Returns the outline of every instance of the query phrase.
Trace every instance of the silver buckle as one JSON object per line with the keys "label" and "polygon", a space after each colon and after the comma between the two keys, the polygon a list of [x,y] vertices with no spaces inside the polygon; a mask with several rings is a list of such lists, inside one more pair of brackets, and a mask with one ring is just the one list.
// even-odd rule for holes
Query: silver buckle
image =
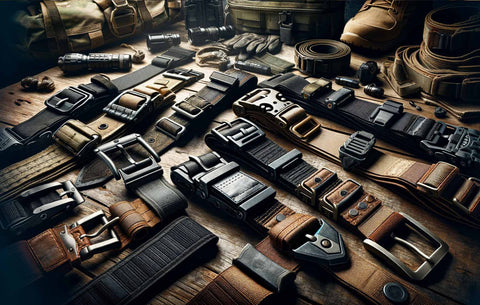
{"label": "silver buckle", "polygon": [[405,276],[412,280],[419,281],[423,280],[433,269],[434,267],[438,265],[448,252],[449,247],[445,242],[435,235],[424,226],[417,221],[406,214],[400,213],[405,219],[407,224],[414,230],[431,242],[435,243],[438,246],[434,252],[429,256],[424,253],[414,245],[403,239],[392,234],[392,238],[423,258],[426,260],[415,270],[410,269],[405,263],[400,260],[385,248],[376,242],[366,238],[363,242],[366,249],[372,252],[382,258],[396,270]]}
{"label": "silver buckle", "polygon": [[[470,210],[459,202],[459,201],[455,196],[452,201],[453,201],[454,204],[462,210],[469,215],[471,214]],[[467,181],[471,181],[480,185],[480,179],[478,178],[473,177],[469,177],[467,180]]]}
{"label": "silver buckle", "polygon": [[[180,101],[176,103],[171,107],[175,112],[176,112],[185,117],[191,120],[193,120],[199,116],[203,114],[204,110],[198,107],[188,103],[187,101]],[[183,109],[178,106],[182,103],[186,103],[194,108],[199,110],[199,112],[195,114],[192,114]]]}
{"label": "silver buckle", "polygon": [[[417,186],[419,186],[425,189],[431,193],[432,194],[439,196],[441,192],[440,191],[439,187],[435,187],[424,183],[422,182],[417,182]],[[446,164],[453,167],[457,168],[456,166],[446,162],[440,161],[435,164]]]}
{"label": "silver buckle", "polygon": [[[174,140],[178,140],[183,134],[186,130],[186,127],[178,123],[167,117],[162,117],[164,118],[159,119],[155,125],[155,129],[174,139]],[[160,122],[164,121],[163,120],[169,121],[171,123],[179,127],[181,129],[180,130],[176,135],[171,133],[163,128],[161,127]]]}
{"label": "silver buckle", "polygon": [[[80,235],[79,239],[88,238],[93,238],[99,236],[104,231],[108,229],[109,234],[109,238],[100,242],[94,243],[80,250],[80,257],[84,260],[89,258],[96,254],[116,248],[120,247],[121,242],[112,227],[119,221],[119,217],[108,220],[104,212],[102,211],[98,211],[79,220],[70,226],[70,229],[81,226],[86,230],[86,226],[93,225],[91,224],[100,222],[103,226],[98,230],[91,234],[86,234]],[[75,244],[72,245],[72,236],[69,236],[68,231],[64,230],[65,233],[61,235],[62,240],[68,249],[72,248],[76,250],[76,243],[74,239]]]}
{"label": "silver buckle", "polygon": [[[137,167],[138,171],[143,166],[145,166],[145,160],[151,159],[152,163],[160,162],[160,158],[153,148],[138,134],[130,134],[100,146],[94,151],[100,159],[102,159],[107,165],[114,175],[115,179],[118,180],[122,178],[121,171],[123,170],[117,168],[115,164],[111,158],[106,154],[108,153],[120,150],[125,157],[132,166]],[[151,156],[148,158],[141,161],[135,161],[131,156],[126,150],[125,148],[135,144],[140,144]]]}
{"label": "silver buckle", "polygon": [[194,81],[198,80],[204,77],[204,73],[200,72],[198,72],[192,69],[175,68],[167,71],[162,74],[162,76],[166,77],[180,80],[185,81],[189,84]]}

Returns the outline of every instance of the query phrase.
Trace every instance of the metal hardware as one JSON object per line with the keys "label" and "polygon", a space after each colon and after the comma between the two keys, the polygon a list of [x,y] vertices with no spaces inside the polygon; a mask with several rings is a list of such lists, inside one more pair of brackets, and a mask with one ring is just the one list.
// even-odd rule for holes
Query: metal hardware
{"label": "metal hardware", "polygon": [[[84,199],[71,181],[65,181],[63,182],[54,182],[41,185],[28,189],[12,200],[2,203],[0,210],[4,208],[14,208],[23,212],[21,217],[14,219],[8,218],[6,213],[0,213],[0,226],[3,230],[7,230],[19,236],[26,231],[35,227],[69,210],[84,202]],[[50,202],[45,202],[38,206],[38,199],[54,192],[59,198]],[[36,205],[32,205],[35,200]]]}
{"label": "metal hardware", "polygon": [[[161,160],[158,155],[148,143],[138,134],[131,134],[102,145],[95,149],[95,153],[105,162],[114,175],[116,180],[123,178],[125,183],[132,180],[136,180],[141,178],[137,175],[141,173],[145,176],[149,172],[161,169],[157,163]],[[135,161],[126,150],[126,148],[135,144],[140,144],[150,155],[149,157],[140,161]],[[112,159],[107,156],[107,154],[118,150],[121,151],[124,156],[128,161],[130,165],[122,169],[118,169]]]}
{"label": "metal hardware", "polygon": [[302,139],[307,139],[321,130],[321,124],[317,121],[311,116],[307,114],[307,116],[301,121],[290,127],[290,130],[297,138]]}
{"label": "metal hardware", "polygon": [[175,79],[181,80],[187,82],[187,85],[193,83],[193,82],[201,79],[204,77],[204,73],[196,71],[192,69],[176,68],[168,70],[162,74],[162,76]]}
{"label": "metal hardware", "polygon": [[[86,126],[84,127],[89,128],[89,127],[80,122],[73,122],[71,119],[62,125],[53,135],[54,140],[73,154],[77,157],[81,157],[88,153],[92,152],[97,145],[101,143],[101,138],[99,134],[94,134],[92,135],[84,131],[81,127],[81,125]],[[68,127],[73,129],[80,135],[89,140],[79,151],[77,151],[61,138],[58,133],[63,127]]]}
{"label": "metal hardware", "polygon": [[[103,110],[107,115],[115,118],[125,122],[135,122],[144,118],[148,114],[152,112],[158,106],[156,102],[162,94],[152,97],[143,93],[132,90],[128,90],[120,94],[109,103]],[[132,95],[137,96],[144,99],[143,103],[137,109],[133,109],[120,105],[119,102],[123,96],[128,94]]]}
{"label": "metal hardware", "polygon": [[403,275],[412,280],[419,281],[423,280],[441,261],[446,256],[449,248],[447,244],[421,224],[406,214],[400,213],[405,219],[405,223],[406,225],[437,246],[434,252],[429,256],[425,254],[410,243],[400,238],[393,237],[393,239],[401,243],[414,252],[418,254],[422,253],[421,256],[426,260],[415,270],[410,269],[406,264],[401,261],[385,248],[376,242],[366,238],[363,242],[366,249],[374,253],[383,259],[395,269]]}
{"label": "metal hardware", "polygon": [[[185,117],[191,120],[193,120],[203,114],[204,110],[187,102],[188,101],[180,101],[176,103],[170,108],[176,112]],[[195,109],[196,110],[198,110],[199,111],[193,114],[181,108],[180,104],[183,104],[181,103],[185,103],[189,105]]]}
{"label": "metal hardware", "polygon": [[315,263],[319,265],[336,266],[346,264],[349,260],[341,234],[337,232],[334,228],[325,221],[321,220],[320,228],[316,231],[314,235],[306,234],[307,241],[296,249],[293,249],[293,256],[298,259]]}
{"label": "metal hardware", "polygon": [[330,94],[325,100],[326,107],[330,110],[333,110],[351,99],[355,97],[355,95],[354,90],[353,90],[349,88],[342,88]]}
{"label": "metal hardware", "polygon": [[[469,208],[460,203],[460,202],[455,196],[452,201],[455,205],[462,209],[465,213],[470,214],[471,214]],[[473,177],[469,177],[465,183],[468,181],[470,181],[477,184],[477,187],[480,187],[480,179],[478,178]]]}
{"label": "metal hardware", "polygon": [[[174,139],[174,140],[178,140],[184,133],[186,131],[186,127],[178,123],[167,117],[161,117],[163,118],[159,119],[155,125],[155,129],[161,132]],[[162,127],[160,123],[163,121],[167,121],[174,125],[179,127],[180,128],[177,134],[173,134]]]}
{"label": "metal hardware", "polygon": [[373,148],[376,140],[374,135],[370,133],[363,131],[357,131],[351,135],[343,145],[339,149],[339,157],[342,163],[342,167],[346,170],[349,170],[358,166],[365,162]]}
{"label": "metal hardware", "polygon": [[329,192],[324,196],[320,202],[321,210],[331,218],[335,221],[337,221],[339,212],[340,212],[342,207],[348,204],[352,199],[357,198],[359,194],[363,192],[363,188],[361,184],[352,179],[348,179],[339,185],[343,185],[349,182],[358,185],[356,189],[346,196],[339,202],[336,205],[328,200]]}
{"label": "metal hardware", "polygon": [[[90,235],[94,237],[100,235],[103,231],[108,229],[109,238],[105,240],[92,244],[80,250],[80,256],[82,260],[87,259],[91,257],[95,254],[110,250],[116,248],[120,247],[121,242],[117,235],[112,227],[118,220],[114,220],[119,217],[117,217],[109,221],[103,211],[98,211],[79,220],[70,226],[70,230],[80,226],[87,232],[87,226],[91,226],[95,224],[103,224],[100,230]],[[80,236],[80,239],[85,238],[89,238],[89,236],[85,234]],[[65,235],[69,235],[68,231],[65,231]]]}
{"label": "metal hardware", "polygon": [[[127,0],[111,0],[115,7],[112,11],[110,19],[111,28],[112,32],[116,37],[121,38],[130,36],[134,34],[136,30],[138,20],[137,19],[137,13],[134,7],[129,4]],[[117,18],[124,20],[127,18],[132,18],[132,22],[125,25],[121,25],[117,22]],[[122,34],[119,29],[128,27],[131,27],[131,30]]]}
{"label": "metal hardware", "polygon": [[388,100],[383,103],[383,104],[379,106],[374,110],[370,116],[370,120],[375,124],[383,128],[390,126],[394,119],[403,113],[403,104],[394,101]]}
{"label": "metal hardware", "polygon": [[438,121],[437,121],[425,139],[420,142],[420,147],[426,151],[430,155],[436,159],[455,164],[463,168],[470,168],[468,167],[480,168],[480,131],[468,128],[455,126]]}
{"label": "metal hardware", "polygon": [[[439,196],[438,195],[444,190],[437,187],[435,187],[420,181],[418,183],[417,181],[417,186],[421,186],[420,187],[425,189],[432,194]],[[441,161],[437,163],[436,162],[437,166],[440,164],[445,164],[451,167],[453,172],[454,171],[457,170],[458,172],[458,168],[455,166],[446,162]]]}
{"label": "metal hardware", "polygon": [[[70,86],[58,92],[54,95],[47,99],[45,102],[46,107],[52,110],[61,114],[69,114],[72,116],[76,113],[74,112],[84,105],[94,100],[94,98],[92,94],[79,88]],[[70,100],[71,94],[66,94],[67,91],[71,91],[74,95],[78,95],[78,98],[75,100]]]}
{"label": "metal hardware", "polygon": [[93,233],[89,234],[86,233],[79,236],[80,239],[87,238],[94,238],[99,236],[102,232],[116,224],[119,220],[120,218],[118,217],[116,217],[110,220],[101,227],[100,229]]}
{"label": "metal hardware", "polygon": [[[261,139],[265,138],[265,133],[256,125],[250,121],[246,119],[242,118],[238,118],[229,123],[224,122],[220,125],[212,129],[211,133],[221,140],[225,145],[229,144],[240,150],[246,147],[251,143],[255,142],[257,139]],[[221,132],[229,129],[233,129],[237,126],[243,124],[247,124],[251,126],[244,128],[240,128],[237,133],[232,135],[224,136]]]}

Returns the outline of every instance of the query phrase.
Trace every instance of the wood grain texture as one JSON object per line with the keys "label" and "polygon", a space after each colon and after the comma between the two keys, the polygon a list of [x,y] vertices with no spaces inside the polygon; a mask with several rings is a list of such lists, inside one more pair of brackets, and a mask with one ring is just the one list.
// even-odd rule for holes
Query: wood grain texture
{"label": "wood grain texture", "polygon": [[[446,220],[422,208],[410,198],[400,193],[395,193],[379,185],[360,176],[344,171],[338,166],[322,159],[301,148],[306,161],[318,167],[325,166],[337,172],[341,179],[352,178],[360,182],[368,192],[373,193],[386,205],[397,211],[405,212],[421,222],[450,245],[450,255],[420,288],[440,304],[451,303],[478,304],[480,300],[480,239],[478,231]],[[222,213],[199,201],[190,201],[186,214],[219,236],[218,253],[215,258],[183,275],[175,282],[170,284],[150,300],[150,304],[165,304],[172,305],[183,304],[189,300],[220,272],[228,267],[247,242],[255,244],[263,238],[241,223],[231,219]],[[298,295],[297,304],[364,304],[364,300],[355,293],[334,281],[332,277],[318,267],[308,265],[296,278]],[[27,119],[45,107],[43,101],[51,94],[41,94],[22,91],[18,82],[0,90],[0,127],[17,124]],[[131,200],[135,197],[126,191],[122,181],[110,181],[101,187],[83,191],[87,201],[76,209],[76,215],[65,220],[67,224],[98,209],[108,211],[108,206],[121,200]],[[74,270],[65,279],[72,292],[81,287],[94,276],[100,274],[128,255],[132,249],[126,249],[120,252],[102,253],[83,263],[81,269]],[[169,181],[170,167],[187,160],[189,155],[198,155],[210,151],[203,141],[204,134],[197,134],[185,147],[174,147],[160,157],[165,176]],[[361,239],[331,221],[329,222],[341,233],[349,250],[357,252],[362,258],[383,268],[389,268],[374,257],[364,249]],[[39,74],[51,76],[55,80],[57,91],[69,86],[88,82],[93,74],[71,77],[65,77],[59,68],[55,67]],[[296,211],[322,217],[319,212],[304,204],[295,197],[276,187],[278,200]],[[205,72],[205,78],[197,83],[179,92],[176,100],[178,101],[194,93],[204,86],[214,68],[201,68],[192,63],[184,67]],[[418,262],[415,257],[400,247],[394,246],[391,252],[414,265]],[[318,118],[323,127],[350,134],[352,130],[322,118]],[[210,125],[210,128],[235,117],[232,111],[228,110],[218,115]],[[196,49],[187,43],[186,35],[182,25],[175,25],[164,32],[179,31],[182,36],[182,47]],[[421,100],[415,100],[424,109],[420,114],[433,118],[434,107],[426,105]],[[293,47],[284,46],[280,57],[293,61]],[[381,141],[377,141],[377,145],[405,156],[409,154]],[[286,148],[293,149],[293,145],[287,141],[267,133],[275,141]],[[112,47],[101,51],[116,53],[131,53],[126,48]],[[146,50],[145,40],[141,39],[131,41],[135,47]],[[79,170],[75,170],[56,180],[75,179]],[[366,59],[354,54],[351,66],[357,66]],[[385,87],[387,95],[400,101],[399,97],[389,88]],[[31,101],[17,106],[14,102],[18,97]],[[145,66],[156,55],[146,52]],[[404,100],[404,106],[407,111],[418,112]],[[460,125],[459,121],[447,117],[446,122]],[[479,130],[480,123],[465,125]],[[272,184],[259,176],[253,175],[268,185]],[[110,73],[111,78],[119,77],[120,73]],[[356,90],[359,96],[366,97],[362,90]],[[259,75],[260,82],[268,77]],[[134,65],[133,69],[138,69],[142,65]],[[164,114],[169,114],[172,110],[167,110]]]}

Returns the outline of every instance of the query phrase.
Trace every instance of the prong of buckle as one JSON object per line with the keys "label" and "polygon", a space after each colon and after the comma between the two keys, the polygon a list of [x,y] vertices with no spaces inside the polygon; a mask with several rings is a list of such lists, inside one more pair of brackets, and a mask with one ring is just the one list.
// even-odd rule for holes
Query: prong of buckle
{"label": "prong of buckle", "polygon": [[374,253],[380,257],[393,267],[396,270],[404,276],[415,281],[420,281],[426,278],[433,268],[438,265],[448,252],[448,245],[419,222],[404,213],[400,213],[411,227],[429,241],[434,243],[438,246],[434,252],[429,256],[424,253],[411,243],[399,237],[393,236],[393,239],[400,243],[415,253],[416,253],[426,260],[415,270],[410,269],[407,265],[378,243],[370,239],[365,239],[363,243],[366,249]]}

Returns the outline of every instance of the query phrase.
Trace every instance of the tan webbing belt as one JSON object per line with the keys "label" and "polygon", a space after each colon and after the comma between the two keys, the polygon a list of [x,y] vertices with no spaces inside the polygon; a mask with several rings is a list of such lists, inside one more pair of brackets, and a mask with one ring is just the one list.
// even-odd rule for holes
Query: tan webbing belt
{"label": "tan webbing belt", "polygon": [[[456,166],[443,162],[431,164],[415,161],[396,155],[384,153],[373,148],[369,154],[369,160],[354,168],[356,171],[379,183],[395,186],[406,191],[417,199],[420,204],[441,215],[476,228],[480,228],[480,181],[475,178],[463,177]],[[339,150],[351,136],[334,131],[321,128],[319,122],[314,118],[306,113],[303,108],[288,101],[281,101],[272,97],[279,93],[271,89],[259,89],[260,99],[254,93],[234,103],[233,110],[237,115],[245,117],[266,128],[285,137],[294,143],[309,150],[318,155],[337,164],[341,164]],[[271,111],[265,110],[270,108],[265,104],[271,104]]]}
{"label": "tan webbing belt", "polygon": [[[138,122],[126,122],[117,116],[104,114],[95,120],[87,124],[74,120],[67,121],[63,126],[58,129],[54,136],[57,143],[38,153],[26,159],[6,167],[0,171],[0,201],[15,195],[22,191],[40,183],[50,180],[78,165],[84,153],[91,153],[100,142],[107,142],[116,137],[131,131]],[[154,99],[155,111],[146,115],[152,116],[173,103],[175,95],[171,90],[178,91],[186,84],[190,82],[191,78],[187,77],[183,80],[162,75],[162,77],[149,84],[145,84],[123,93],[116,104],[120,106],[118,111],[132,112],[138,110],[146,100],[146,96]],[[115,111],[116,107],[110,111]]]}

